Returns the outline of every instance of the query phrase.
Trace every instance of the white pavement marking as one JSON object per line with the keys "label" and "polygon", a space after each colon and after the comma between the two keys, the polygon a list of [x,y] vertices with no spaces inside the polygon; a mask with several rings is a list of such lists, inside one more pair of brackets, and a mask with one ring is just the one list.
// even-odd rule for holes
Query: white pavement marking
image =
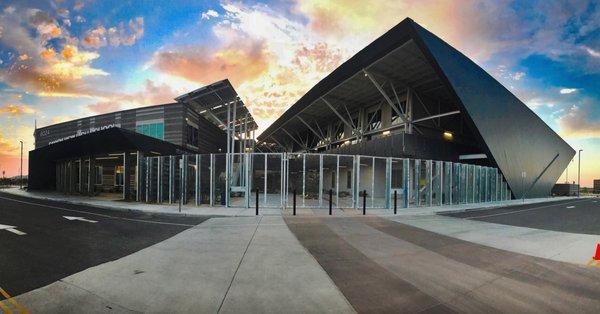
{"label": "white pavement marking", "polygon": [[6,225],[4,225],[0,224],[0,230],[5,230],[13,233],[19,235],[26,235],[26,233],[18,230],[17,231],[16,226]]}
{"label": "white pavement marking", "polygon": [[66,219],[71,221],[76,220],[84,222],[95,223],[97,223],[97,221],[93,220],[86,219],[83,217],[66,216],[62,216]]}
{"label": "white pavement marking", "polygon": [[[506,212],[499,213],[486,215],[468,217],[464,218],[466,219],[474,219],[491,217],[505,215],[516,213],[526,212],[529,211],[556,206],[559,204],[552,204],[548,205],[530,208],[529,209],[517,210]],[[571,204],[573,203],[587,201],[587,200],[583,199],[585,200],[578,200],[571,202],[565,204]]]}
{"label": "white pavement marking", "polygon": [[[93,215],[113,219],[117,219],[131,221],[146,223],[160,224],[171,225],[184,226],[191,227],[196,226],[191,224],[175,223],[156,221],[142,220],[140,219],[126,218],[114,216],[85,211],[69,209],[55,206],[42,204],[38,203],[23,201],[4,197],[0,197],[0,199],[3,199],[20,203],[38,206],[56,209],[66,211],[79,213]],[[92,207],[94,205],[89,205]]]}
{"label": "white pavement marking", "polygon": [[570,209],[575,208],[575,206],[568,206],[565,208]]}

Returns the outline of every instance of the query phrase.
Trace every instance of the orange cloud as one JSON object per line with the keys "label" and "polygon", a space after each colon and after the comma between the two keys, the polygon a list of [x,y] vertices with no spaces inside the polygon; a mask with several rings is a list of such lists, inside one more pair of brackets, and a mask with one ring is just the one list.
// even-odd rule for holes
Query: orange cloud
{"label": "orange cloud", "polygon": [[55,50],[53,48],[49,48],[44,50],[40,53],[40,57],[45,60],[48,61],[53,60],[56,54]]}
{"label": "orange cloud", "polygon": [[19,116],[25,114],[31,114],[35,112],[35,110],[30,107],[25,105],[7,104],[7,105],[0,107],[0,113],[7,113],[13,116]]}
{"label": "orange cloud", "polygon": [[269,68],[268,59],[262,42],[255,42],[250,44],[239,42],[220,50],[212,51],[204,47],[189,47],[171,51],[160,51],[154,54],[152,65],[156,68],[165,73],[181,77],[204,84],[223,79],[228,78],[235,84],[239,84],[252,79],[256,78],[265,72]]}
{"label": "orange cloud", "polygon": [[17,152],[19,151],[20,147],[18,144],[13,141],[8,140],[1,132],[0,135],[0,156],[6,156],[13,155]]}
{"label": "orange cloud", "polygon": [[557,119],[558,124],[560,128],[560,132],[564,137],[577,138],[587,138],[600,137],[600,123],[592,118],[593,117],[592,108],[594,107],[593,100],[589,98],[584,98],[579,104],[571,106],[566,112],[566,113]]}
{"label": "orange cloud", "polygon": [[136,107],[148,105],[154,105],[174,102],[175,97],[182,94],[182,91],[176,91],[170,86],[166,84],[157,84],[151,80],[146,80],[142,89],[136,92],[128,94],[115,94],[109,95],[107,101],[101,101],[87,106],[88,110],[95,114],[101,114],[121,110],[127,107]]}
{"label": "orange cloud", "polygon": [[126,24],[122,22],[115,26],[107,28],[101,25],[93,29],[87,31],[82,41],[82,45],[89,48],[98,48],[106,46],[108,42],[113,46],[121,46],[119,45],[130,46],[136,43],[139,39],[143,37],[144,31],[144,17],[137,17],[132,19]]}

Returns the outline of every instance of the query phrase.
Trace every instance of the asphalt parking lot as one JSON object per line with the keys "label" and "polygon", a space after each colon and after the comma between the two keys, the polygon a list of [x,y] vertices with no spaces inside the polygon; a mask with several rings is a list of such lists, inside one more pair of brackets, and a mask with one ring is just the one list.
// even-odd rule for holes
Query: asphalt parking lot
{"label": "asphalt parking lot", "polygon": [[[15,296],[46,285],[83,270],[128,255],[171,237],[206,220],[211,217],[190,217],[161,215],[111,210],[79,205],[20,197],[0,192],[0,245],[2,249],[0,256],[0,287],[10,295]],[[8,298],[0,294],[0,300]]]}
{"label": "asphalt parking lot", "polygon": [[509,225],[564,232],[575,233],[600,235],[600,198],[582,198],[545,203],[531,204],[479,210],[469,210],[464,212],[454,213],[447,213],[441,214],[447,216]]}

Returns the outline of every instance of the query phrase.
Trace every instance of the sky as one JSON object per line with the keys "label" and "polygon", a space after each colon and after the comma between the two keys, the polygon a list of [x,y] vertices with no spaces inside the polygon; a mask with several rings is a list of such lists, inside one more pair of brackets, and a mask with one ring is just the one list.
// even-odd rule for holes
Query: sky
{"label": "sky", "polygon": [[[596,1],[487,1],[467,0],[445,1],[410,0],[370,1],[344,0],[218,1],[172,1],[80,0],[46,1],[11,0],[0,3],[0,171],[11,177],[19,172],[20,139],[24,142],[24,158],[33,147],[33,128],[92,115],[148,105],[172,102],[174,97],[218,80],[229,78],[263,130],[315,84],[359,50],[408,16],[468,56],[515,94],[576,150],[581,149],[582,186],[591,186],[593,178],[600,178],[600,82],[600,3]],[[569,167],[569,182],[577,179],[577,155]],[[559,181],[567,180],[565,172]]]}

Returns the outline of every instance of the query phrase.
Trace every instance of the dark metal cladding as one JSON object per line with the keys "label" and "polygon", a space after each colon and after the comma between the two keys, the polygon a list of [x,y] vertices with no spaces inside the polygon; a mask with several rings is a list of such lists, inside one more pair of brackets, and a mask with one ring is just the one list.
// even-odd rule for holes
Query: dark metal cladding
{"label": "dark metal cladding", "polygon": [[[281,141],[285,138],[284,126],[291,124],[295,117],[336,87],[371,65],[412,40],[440,79],[440,84],[449,91],[449,96],[457,105],[463,120],[473,136],[468,144],[479,149],[487,155],[488,165],[499,168],[506,180],[515,198],[529,198],[550,196],[551,189],[576,152],[519,99],[481,68],[461,53],[411,20],[407,18],[357,53],[314,86],[259,136],[257,140],[267,142],[276,137]],[[353,148],[337,148],[331,151],[349,153],[349,149],[360,150],[352,153],[369,154],[375,152],[385,155],[398,153],[398,149],[392,151],[383,149],[379,142],[370,140]],[[435,159],[443,160],[452,154],[441,154]],[[426,153],[422,158],[431,158]],[[338,119],[332,115],[331,119]]]}
{"label": "dark metal cladding", "polygon": [[431,57],[440,75],[445,78],[458,98],[461,110],[472,125],[472,130],[481,137],[482,146],[489,152],[489,156],[501,171],[516,198],[526,197],[527,198],[549,196],[553,186],[575,154],[572,148],[521,101],[485,71],[464,55],[425,29],[413,22],[418,35],[416,39],[423,47],[425,54]]}

